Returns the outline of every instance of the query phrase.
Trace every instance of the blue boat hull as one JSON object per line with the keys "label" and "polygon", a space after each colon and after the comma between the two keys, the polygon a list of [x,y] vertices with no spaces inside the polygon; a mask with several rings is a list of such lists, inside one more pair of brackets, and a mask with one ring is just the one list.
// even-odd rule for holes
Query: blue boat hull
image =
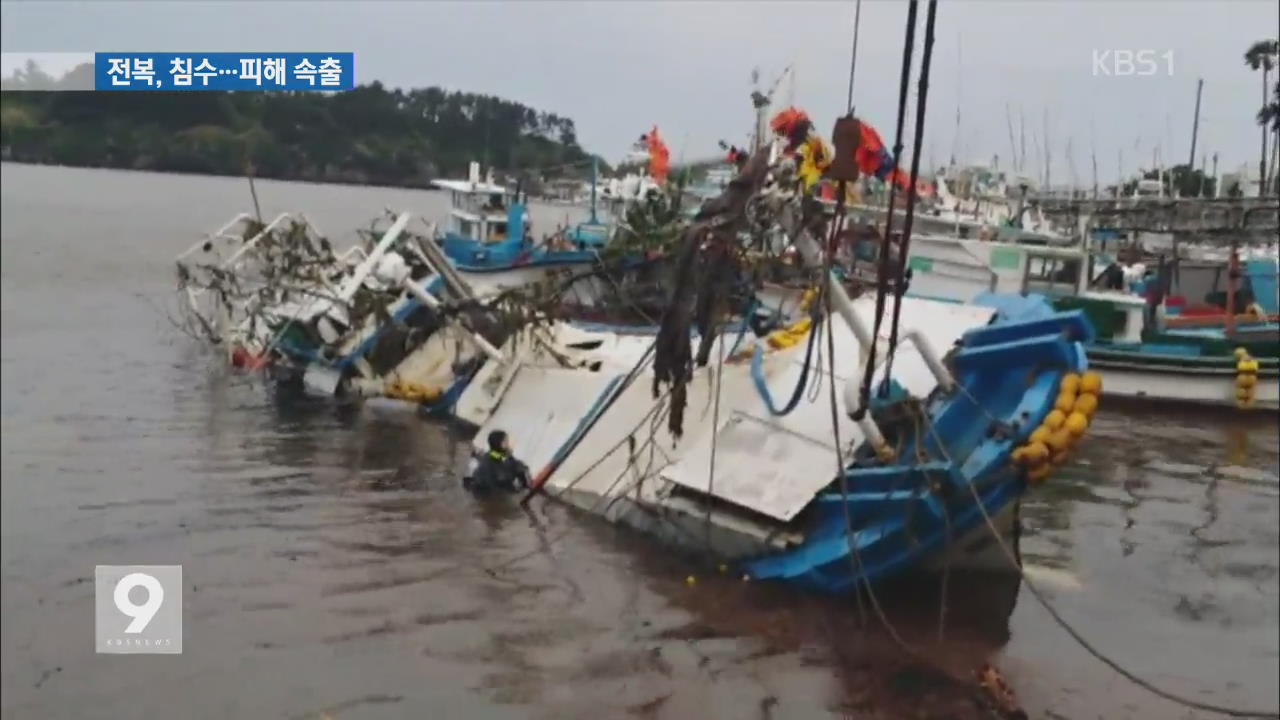
{"label": "blue boat hull", "polygon": [[1053,408],[1063,374],[1088,369],[1083,344],[1093,338],[1093,330],[1082,312],[1054,313],[1027,307],[1021,311],[1022,320],[1002,319],[990,326],[968,332],[949,360],[962,391],[947,394],[937,391],[923,405],[924,416],[898,425],[899,463],[879,464],[867,458],[853,464],[845,473],[846,495],[835,481],[812,504],[804,543],[793,550],[761,557],[744,565],[745,572],[754,579],[786,581],[824,592],[847,593],[862,583],[875,583],[926,566],[961,539],[986,530],[995,518],[1011,514],[1028,485],[1024,474],[1011,463],[1010,453],[1038,427]]}

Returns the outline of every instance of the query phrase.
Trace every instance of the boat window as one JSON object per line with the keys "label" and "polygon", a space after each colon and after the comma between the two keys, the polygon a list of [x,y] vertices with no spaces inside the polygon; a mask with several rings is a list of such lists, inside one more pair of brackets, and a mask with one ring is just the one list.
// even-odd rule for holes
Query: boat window
{"label": "boat window", "polygon": [[1071,292],[1077,287],[1081,265],[1079,258],[1066,258],[1029,255],[1024,284],[1026,290],[1032,292],[1044,291]]}
{"label": "boat window", "polygon": [[459,234],[464,237],[472,239],[477,239],[479,228],[479,223],[461,218],[458,220],[459,224]]}
{"label": "boat window", "polygon": [[487,240],[490,242],[499,242],[506,239],[507,233],[507,223],[503,222],[490,222],[488,229],[488,236]]}

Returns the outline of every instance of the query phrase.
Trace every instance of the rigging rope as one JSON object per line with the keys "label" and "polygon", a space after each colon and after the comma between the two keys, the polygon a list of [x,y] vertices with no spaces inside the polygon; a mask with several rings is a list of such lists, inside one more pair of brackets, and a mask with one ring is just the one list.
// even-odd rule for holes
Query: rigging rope
{"label": "rigging rope", "polygon": [[[1140,677],[1100,651],[1085,639],[1057,610],[1031,581],[999,532],[972,482],[967,481],[966,485],[990,532],[998,545],[1032,595],[1050,615],[1059,626],[1088,653],[1136,685],[1158,696],[1185,707],[1233,717],[1280,718],[1280,711],[1275,710],[1259,711],[1221,705],[1190,699],[1163,689]],[[945,458],[952,463],[934,425],[926,415],[924,420]]]}
{"label": "rigging rope", "polygon": [[771,415],[776,416],[786,416],[796,408],[804,394],[812,364],[814,346],[823,322],[823,315],[816,309],[818,304],[814,303],[815,309],[810,311],[811,326],[801,373],[791,397],[785,406],[779,410],[769,390],[763,370],[763,360],[764,352],[763,345],[757,345],[751,363],[751,376],[758,392],[764,401]]}
{"label": "rigging rope", "polygon": [[916,184],[918,180],[925,119],[936,13],[936,0],[930,0],[927,11],[923,55],[918,84],[918,96],[914,131],[913,148],[903,232],[899,250],[898,272],[894,282],[895,302],[888,345],[883,387],[887,389],[896,352],[903,295],[905,291],[907,267],[915,205],[917,197]]}
{"label": "rigging rope", "polygon": [[[872,334],[863,381],[859,393],[859,406],[854,412],[854,419],[860,419],[865,416],[870,401],[870,390],[875,370],[876,349],[885,308],[891,239],[897,183],[890,182],[884,234],[881,240],[878,274],[874,329]],[[902,150],[902,140],[905,118],[918,7],[918,0],[910,0],[907,17],[906,37],[904,44],[894,150],[890,175],[897,170]]]}
{"label": "rigging rope", "polygon": [[857,0],[855,11],[854,28],[852,44],[851,59],[846,107],[849,115],[853,114],[853,96],[858,44],[859,31],[861,8],[862,0]]}

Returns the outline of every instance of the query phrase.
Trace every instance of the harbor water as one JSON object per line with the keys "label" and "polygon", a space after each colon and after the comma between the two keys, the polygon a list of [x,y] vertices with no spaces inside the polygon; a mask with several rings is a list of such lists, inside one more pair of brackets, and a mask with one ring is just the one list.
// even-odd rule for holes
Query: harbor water
{"label": "harbor water", "polygon": [[[394,411],[349,408],[276,392],[254,377],[231,372],[172,323],[175,254],[251,205],[245,180],[4,164],[0,181],[3,451],[0,472],[3,718],[612,718],[981,717],[956,680],[989,661],[999,668],[1032,718],[1209,718],[1141,690],[1086,653],[1022,587],[960,577],[950,583],[943,627],[934,590],[887,589],[880,602],[903,640],[943,669],[904,656],[864,605],[736,579],[556,504],[476,501],[458,483],[470,439],[458,429]],[[1031,579],[1070,625],[1109,658],[1158,685],[1203,702],[1263,709],[1280,707],[1280,500],[1277,414],[1166,410],[1107,403],[1075,458],[1023,503],[1021,553]],[[173,563],[184,567],[182,655],[94,654],[94,566]],[[302,210],[341,247],[387,208],[441,220],[448,198],[426,191],[258,181],[263,216]],[[535,233],[565,221],[564,207],[534,206]]]}

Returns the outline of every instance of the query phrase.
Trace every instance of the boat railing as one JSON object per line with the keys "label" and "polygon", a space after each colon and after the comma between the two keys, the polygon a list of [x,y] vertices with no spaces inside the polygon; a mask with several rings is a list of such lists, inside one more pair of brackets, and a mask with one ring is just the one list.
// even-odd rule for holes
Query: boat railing
{"label": "boat railing", "polygon": [[236,225],[253,219],[246,213],[240,213],[222,227],[194,243],[187,249],[176,257],[175,261],[180,263],[186,258],[205,247],[211,240],[222,240],[228,242],[240,240],[242,236],[229,233]]}
{"label": "boat railing", "polygon": [[[243,245],[226,261],[222,265],[223,269],[233,269],[244,255],[257,246],[262,239],[270,234],[286,221],[295,219],[291,214],[286,212],[279,215]],[[305,216],[299,215],[298,220],[308,226],[310,230],[315,231],[314,227],[310,225]]]}
{"label": "boat railing", "polygon": [[250,238],[245,240],[242,233],[232,232],[237,226],[252,222],[254,217],[246,213],[241,213],[217,230],[196,242],[174,259],[181,266],[188,257],[199,251],[206,251],[207,246],[213,241],[221,241],[229,246],[234,243],[243,242],[226,260],[218,264],[222,270],[233,269],[243,257],[257,246],[263,238],[275,231],[283,224],[288,221],[300,222],[314,235],[322,237],[322,233],[303,213],[294,214],[286,212],[280,214]]}
{"label": "boat railing", "polygon": [[[826,281],[832,309],[839,315],[854,335],[859,346],[859,357],[855,359],[854,367],[861,367],[874,343],[879,342],[857,314],[852,301],[836,274],[833,270],[827,274]],[[952,392],[956,386],[955,380],[945,366],[935,347],[918,331],[910,330],[901,336],[902,341],[909,342],[914,345],[941,389],[945,392]],[[883,434],[868,413],[863,413],[859,397],[852,402],[846,392],[846,407],[855,418],[858,425],[873,448],[879,452],[887,447]],[[794,244],[806,263],[814,267],[822,266],[822,251],[809,232],[797,223],[793,214],[791,227],[800,227],[799,231],[794,233]],[[879,357],[884,358],[886,353],[878,353]],[[846,390],[852,389],[852,384],[848,384]]]}

